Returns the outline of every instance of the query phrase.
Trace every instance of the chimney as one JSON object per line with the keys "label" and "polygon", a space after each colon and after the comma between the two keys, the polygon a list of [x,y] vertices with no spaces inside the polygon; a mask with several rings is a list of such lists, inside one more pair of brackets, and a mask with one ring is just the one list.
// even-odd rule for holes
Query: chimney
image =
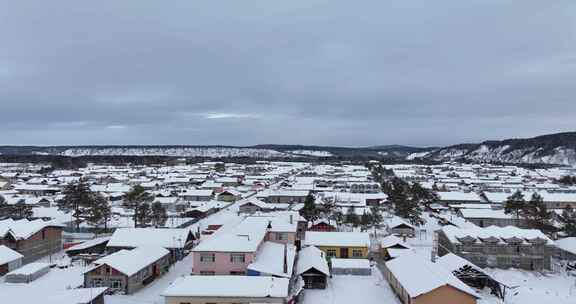
{"label": "chimney", "polygon": [[284,273],[288,273],[287,251],[287,244],[284,244],[284,258],[283,271]]}

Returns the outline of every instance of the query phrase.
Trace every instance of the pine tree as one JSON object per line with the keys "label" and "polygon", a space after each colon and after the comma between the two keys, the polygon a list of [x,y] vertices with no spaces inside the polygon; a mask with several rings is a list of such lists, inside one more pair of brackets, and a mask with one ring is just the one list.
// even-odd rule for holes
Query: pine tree
{"label": "pine tree", "polygon": [[315,198],[312,194],[308,194],[304,202],[304,206],[300,211],[300,215],[302,215],[307,221],[311,221],[312,222],[318,219],[319,217],[319,212],[315,202]]}
{"label": "pine tree", "polygon": [[89,207],[93,203],[94,195],[85,181],[81,179],[81,180],[76,183],[72,183],[66,186],[63,191],[64,196],[62,200],[58,203],[59,209],[64,211],[68,213],[72,212],[72,216],[75,220],[76,227],[79,228],[80,224],[88,217]]}
{"label": "pine tree", "polygon": [[5,198],[4,197],[0,195],[0,219],[2,219],[6,217],[9,217],[10,209],[9,211],[9,206],[6,202]]}
{"label": "pine tree", "polygon": [[135,213],[137,223],[136,227],[145,227],[149,225],[149,224],[152,220],[152,209],[150,206],[150,204],[145,202],[146,203],[141,203],[138,207]]}
{"label": "pine tree", "polygon": [[564,210],[561,217],[560,216],[561,227],[561,231],[568,237],[576,237],[576,212],[570,207],[569,207],[565,209]]}
{"label": "pine tree", "polygon": [[526,202],[525,201],[524,196],[520,191],[516,191],[516,192],[506,199],[504,208],[505,214],[514,214],[516,218],[518,220]]}
{"label": "pine tree", "polygon": [[531,198],[529,202],[525,204],[521,212],[522,217],[527,220],[530,227],[536,229],[544,231],[548,231],[552,229],[552,227],[550,224],[551,214],[548,210],[544,202],[542,197],[538,193],[534,193]]}
{"label": "pine tree", "polygon": [[376,226],[380,225],[383,220],[383,217],[379,207],[375,206],[371,207],[371,213],[372,217],[371,218],[372,222],[372,226],[376,227]]}
{"label": "pine tree", "polygon": [[346,223],[351,224],[355,227],[357,227],[360,222],[360,220],[358,217],[358,216],[355,211],[355,207],[352,206],[348,208],[345,219]]}
{"label": "pine tree", "polygon": [[108,223],[111,217],[111,209],[106,198],[99,193],[94,193],[93,199],[91,205],[87,206],[86,211],[87,214],[86,221],[93,226],[98,227],[103,226],[105,233],[108,229]]}
{"label": "pine tree", "polygon": [[[125,195],[124,200],[124,206],[129,209],[134,211],[134,216],[133,218],[134,222],[134,226],[137,227],[141,224],[146,224],[144,223],[140,223],[139,219],[149,219],[149,215],[147,215],[150,211],[150,205],[148,205],[154,201],[154,197],[147,192],[141,185],[137,185],[132,188],[132,190]],[[140,209],[145,205],[146,210],[140,212]]]}
{"label": "pine tree", "polygon": [[364,227],[366,228],[367,227],[372,223],[372,218],[370,214],[366,212],[364,212],[361,216],[360,220],[360,224]]}
{"label": "pine tree", "polygon": [[166,210],[159,201],[152,204],[151,216],[152,218],[152,224],[156,227],[160,227],[164,226],[167,220],[167,214]]}

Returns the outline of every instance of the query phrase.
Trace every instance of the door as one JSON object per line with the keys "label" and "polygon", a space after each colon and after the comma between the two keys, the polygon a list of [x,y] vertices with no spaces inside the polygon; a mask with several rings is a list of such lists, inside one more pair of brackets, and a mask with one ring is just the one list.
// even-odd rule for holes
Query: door
{"label": "door", "polygon": [[348,248],[340,248],[340,258],[346,258],[350,257],[348,255]]}

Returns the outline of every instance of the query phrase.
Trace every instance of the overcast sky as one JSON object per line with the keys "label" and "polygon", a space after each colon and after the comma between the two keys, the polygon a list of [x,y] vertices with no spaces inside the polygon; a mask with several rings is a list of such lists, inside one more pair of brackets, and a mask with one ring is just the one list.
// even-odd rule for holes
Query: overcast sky
{"label": "overcast sky", "polygon": [[576,0],[383,0],[189,1],[98,0],[90,1],[0,0],[0,144],[68,145],[83,144],[212,144],[245,145],[269,143],[359,146],[390,144],[432,146],[513,137],[525,137],[576,129]]}

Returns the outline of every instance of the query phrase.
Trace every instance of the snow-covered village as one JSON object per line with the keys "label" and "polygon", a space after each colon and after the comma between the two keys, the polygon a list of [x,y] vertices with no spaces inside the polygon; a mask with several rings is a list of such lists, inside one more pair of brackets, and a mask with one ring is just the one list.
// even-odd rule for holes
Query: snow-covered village
{"label": "snow-covered village", "polygon": [[128,304],[133,303],[308,303],[511,303],[573,303],[576,292],[576,215],[576,185],[565,176],[574,176],[576,169],[565,167],[530,169],[517,166],[446,163],[435,165],[400,164],[385,165],[373,160],[364,164],[255,161],[250,164],[209,161],[192,164],[103,166],[91,164],[76,170],[51,170],[42,164],[6,163],[0,164],[0,267],[2,299],[14,299],[21,303],[77,304],[82,303]]}
{"label": "snow-covered village", "polygon": [[0,0],[0,304],[576,304],[576,0],[295,0],[281,1],[259,0],[150,0],[46,1]]}

